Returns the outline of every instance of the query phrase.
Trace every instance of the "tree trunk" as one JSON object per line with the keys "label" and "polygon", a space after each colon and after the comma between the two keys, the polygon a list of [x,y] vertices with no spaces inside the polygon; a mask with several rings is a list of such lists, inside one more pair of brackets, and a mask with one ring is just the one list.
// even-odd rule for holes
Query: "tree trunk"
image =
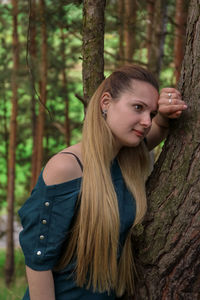
{"label": "tree trunk", "polygon": [[147,5],[147,36],[146,38],[147,42],[147,58],[150,63],[150,56],[152,41],[153,22],[154,18],[155,3],[154,0],[148,0],[146,5]]}
{"label": "tree trunk", "polygon": [[136,21],[137,13],[136,15],[137,9],[137,1],[133,0],[124,0],[124,9],[125,13],[124,18],[124,54],[126,63],[131,63],[133,59],[133,55],[135,47],[135,41],[136,43],[135,36],[135,31]]}
{"label": "tree trunk", "polygon": [[83,56],[83,86],[84,100],[88,102],[91,97],[97,88],[104,78],[104,12],[105,8],[106,0],[84,0],[83,3],[83,50],[82,48]]}
{"label": "tree trunk", "polygon": [[[5,146],[5,153],[4,158],[6,162],[6,176],[8,176],[8,165],[9,139],[9,130],[7,122],[7,118],[8,114],[7,111],[8,111],[6,95],[6,87],[5,80],[2,80],[1,99],[2,97],[2,116],[1,114],[2,128],[3,138]],[[7,66],[8,64],[6,60],[6,55],[5,55],[1,57],[4,61],[4,63],[2,67],[2,73],[4,73],[8,72]],[[5,37],[3,35],[1,38],[1,42],[2,48],[6,49]],[[3,24],[4,23],[1,23],[1,27]]]}
{"label": "tree trunk", "polygon": [[170,300],[175,299],[200,300],[200,234],[199,230],[200,226],[200,209],[199,200],[200,186],[199,182],[200,174],[200,111],[199,109],[200,101],[199,97],[200,93],[200,62],[199,58],[200,48],[200,20],[199,16],[200,6],[199,0],[191,0],[187,27],[186,42],[186,51],[183,62],[179,86],[183,98],[188,104],[188,110],[184,112],[180,119],[171,121],[170,131],[171,133],[166,142],[163,151],[147,184],[148,206],[148,212],[143,223],[136,231],[134,244],[136,260],[139,272],[139,279],[136,285],[136,293],[134,299]]}
{"label": "tree trunk", "polygon": [[45,5],[45,0],[40,0],[39,4],[40,6],[41,25],[42,43],[41,65],[41,81],[40,89],[41,103],[39,109],[39,113],[37,123],[37,159],[35,163],[36,163],[36,178],[38,177],[40,172],[41,172],[43,157],[43,137],[44,133],[45,117],[45,108],[47,96],[47,92],[46,88],[47,84],[47,37],[46,26]]}
{"label": "tree trunk", "polygon": [[119,44],[119,58],[117,62],[116,62],[118,67],[124,64],[124,0],[120,0],[117,2],[118,18],[118,26]]}
{"label": "tree trunk", "polygon": [[181,66],[184,57],[185,41],[186,26],[187,18],[187,6],[186,0],[176,0],[176,5],[175,24],[175,31],[174,50],[174,56],[175,72],[176,84],[178,81],[180,76]]}
{"label": "tree trunk", "polygon": [[66,145],[69,146],[70,146],[70,141],[71,135],[70,128],[69,109],[69,102],[67,86],[66,66],[66,62],[65,47],[65,37],[63,32],[63,28],[62,27],[60,28],[61,34],[61,55],[63,63],[62,74],[62,96],[65,100],[65,135]]}
{"label": "tree trunk", "polygon": [[14,205],[15,175],[15,170],[16,148],[17,121],[17,116],[18,100],[17,96],[18,86],[17,80],[18,76],[17,76],[19,64],[19,45],[17,28],[18,24],[17,22],[18,12],[18,0],[12,0],[13,18],[13,63],[12,86],[12,109],[10,123],[9,149],[8,166],[8,176],[7,199],[7,233],[6,254],[5,273],[5,277],[6,285],[9,286],[12,281],[14,272],[14,248],[13,229],[14,209]]}
{"label": "tree trunk", "polygon": [[35,94],[35,81],[36,75],[35,77],[36,69],[36,59],[37,55],[36,36],[36,0],[33,0],[32,2],[30,14],[30,50],[29,48],[30,54],[30,59],[31,65],[30,65],[32,73],[31,80],[31,91],[32,95],[31,100],[31,114],[32,128],[32,132],[33,144],[32,149],[31,172],[31,179],[30,190],[32,190],[35,184],[37,179],[36,176],[36,171],[37,151],[37,144],[36,137],[37,139],[36,130],[36,122],[37,118],[35,108],[36,103]]}
{"label": "tree trunk", "polygon": [[150,45],[149,54],[148,69],[152,71],[152,72],[158,80],[159,78],[160,71],[161,69],[162,61],[164,53],[164,44],[166,27],[167,17],[167,1],[163,0],[155,0],[154,7],[153,25],[152,28],[151,39],[152,41]]}

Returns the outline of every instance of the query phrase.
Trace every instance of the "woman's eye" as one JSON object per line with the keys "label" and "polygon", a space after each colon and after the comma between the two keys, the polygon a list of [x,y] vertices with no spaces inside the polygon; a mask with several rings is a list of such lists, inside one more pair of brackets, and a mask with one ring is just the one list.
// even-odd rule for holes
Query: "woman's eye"
{"label": "woman's eye", "polygon": [[134,108],[138,111],[142,111],[143,107],[142,105],[137,104],[133,106],[135,107]]}

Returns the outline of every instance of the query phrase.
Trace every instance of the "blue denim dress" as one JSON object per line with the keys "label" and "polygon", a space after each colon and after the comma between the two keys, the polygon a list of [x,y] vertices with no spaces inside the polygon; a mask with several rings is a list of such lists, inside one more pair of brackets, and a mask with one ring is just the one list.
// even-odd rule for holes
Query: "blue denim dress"
{"label": "blue denim dress", "polygon": [[[77,198],[80,190],[81,182],[82,178],[78,178],[70,181],[59,184],[47,186],[45,183],[41,172],[37,183],[30,196],[19,211],[19,214],[23,228],[20,234],[20,242],[25,258],[25,264],[34,270],[41,271],[52,270],[56,264],[61,253],[62,245],[66,241],[68,233],[71,227],[72,221],[76,207]],[[72,262],[65,268],[58,272],[53,272],[56,300],[74,300],[81,299],[85,300],[96,299],[103,300],[110,299],[116,299],[115,293],[105,293],[95,292],[91,289],[81,288],[77,286],[73,275],[74,266]],[[136,204],[134,199],[126,187],[117,159],[115,159],[111,166],[111,173],[114,186],[118,200],[120,219],[120,231],[119,248],[122,248],[128,232],[134,221],[136,212]],[[23,300],[30,300],[28,288],[25,294]]]}

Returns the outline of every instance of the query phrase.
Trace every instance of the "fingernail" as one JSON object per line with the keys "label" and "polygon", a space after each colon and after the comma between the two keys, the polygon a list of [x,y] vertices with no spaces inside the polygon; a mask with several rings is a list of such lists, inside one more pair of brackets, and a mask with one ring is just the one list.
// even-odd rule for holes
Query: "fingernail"
{"label": "fingernail", "polygon": [[185,110],[187,107],[187,105],[182,106],[184,107]]}

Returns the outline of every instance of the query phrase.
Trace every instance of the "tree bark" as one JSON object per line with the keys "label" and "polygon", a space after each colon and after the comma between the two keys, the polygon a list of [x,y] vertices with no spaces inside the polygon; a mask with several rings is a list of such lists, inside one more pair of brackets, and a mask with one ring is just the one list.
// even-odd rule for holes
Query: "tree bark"
{"label": "tree bark", "polygon": [[104,12],[105,8],[106,0],[84,0],[83,3],[83,46],[82,50],[83,56],[83,69],[82,73],[83,77],[83,86],[84,100],[88,102],[91,97],[97,88],[104,78]]}
{"label": "tree bark", "polygon": [[133,59],[133,57],[135,46],[135,41],[136,43],[135,36],[136,31],[135,29],[136,25],[136,21],[137,13],[136,15],[137,9],[137,1],[133,0],[124,0],[124,13],[125,11],[124,20],[124,54],[126,63],[131,63]]}
{"label": "tree bark", "polygon": [[39,113],[37,123],[37,159],[35,163],[36,163],[36,178],[38,177],[41,171],[43,158],[43,138],[44,134],[45,116],[45,108],[47,97],[47,92],[46,88],[47,84],[47,34],[46,27],[45,6],[45,0],[40,0],[39,5],[40,5],[41,27],[42,43],[41,64],[41,73],[40,90],[41,102],[39,109]]}
{"label": "tree bark", "polygon": [[155,77],[159,80],[159,76],[161,68],[164,52],[164,44],[166,27],[167,17],[167,1],[165,0],[155,0],[154,5],[153,26],[152,25],[151,43],[148,45],[150,46],[149,51],[148,69],[151,70]]}
{"label": "tree bark", "polygon": [[176,84],[178,81],[180,76],[181,66],[184,57],[185,43],[186,24],[187,20],[187,10],[188,6],[186,2],[186,0],[176,0],[176,5],[175,24],[175,30],[174,49],[174,58],[175,72]]}
{"label": "tree bark", "polygon": [[135,295],[132,299],[137,299],[167,300],[178,299],[195,300],[200,299],[200,234],[199,230],[200,226],[200,208],[199,199],[200,187],[199,183],[200,173],[200,112],[199,108],[200,80],[200,62],[199,58],[200,48],[200,20],[199,16],[200,8],[200,4],[199,0],[191,0],[187,27],[186,42],[186,50],[183,63],[179,85],[179,89],[182,93],[182,97],[188,104],[188,109],[179,120],[171,120],[170,133],[163,150],[147,185],[148,205],[148,212],[142,225],[137,228],[134,241],[135,255],[138,268],[139,276],[136,286],[136,291]]}
{"label": "tree bark", "polygon": [[13,229],[14,211],[14,203],[15,197],[14,193],[15,187],[15,171],[16,149],[17,122],[18,98],[17,92],[18,90],[18,76],[17,76],[19,64],[19,44],[17,27],[18,25],[18,0],[12,0],[13,29],[13,63],[12,86],[12,108],[10,122],[9,150],[8,157],[8,176],[7,199],[7,231],[6,252],[5,277],[6,285],[9,286],[12,282],[14,271],[14,242],[13,235],[14,227]]}

